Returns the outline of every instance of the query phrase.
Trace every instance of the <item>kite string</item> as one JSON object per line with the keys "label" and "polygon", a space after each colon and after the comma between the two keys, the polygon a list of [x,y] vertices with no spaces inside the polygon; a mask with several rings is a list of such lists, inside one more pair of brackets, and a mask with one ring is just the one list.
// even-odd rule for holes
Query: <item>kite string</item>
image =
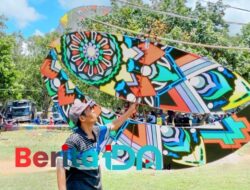
{"label": "kite string", "polygon": [[[192,17],[190,16],[186,16],[178,14],[171,12],[156,10],[151,8],[147,8],[143,6],[126,1],[120,0],[114,0],[119,2],[125,4],[127,4],[129,6],[140,9],[141,10],[152,12],[163,15],[167,15],[168,16],[177,18],[185,20],[194,21],[196,22],[199,21],[199,18]],[[247,23],[236,22],[232,21],[226,21],[224,22],[230,24],[243,25],[247,25]],[[208,23],[209,22],[201,21],[202,24],[207,25]],[[215,25],[214,22],[213,25]]]}
{"label": "kite string", "polygon": [[[250,12],[250,10],[239,7],[236,7],[228,4],[224,4],[225,8],[230,8],[243,11],[248,12]],[[199,0],[201,1],[212,4],[216,4],[217,3],[205,0]]]}
{"label": "kite string", "polygon": [[[218,49],[239,50],[250,51],[250,48],[245,47],[229,46],[212,45],[199,43],[190,42],[165,38],[158,36],[159,41],[160,40],[169,42],[174,43],[187,45],[201,47],[209,48],[214,49]],[[129,29],[125,28],[115,25],[105,22],[104,22],[88,17],[85,18],[101,24],[118,29],[122,31],[123,31],[129,32],[133,34],[140,35],[144,33],[134,31],[134,30]],[[155,36],[149,35],[150,39],[151,38]]]}

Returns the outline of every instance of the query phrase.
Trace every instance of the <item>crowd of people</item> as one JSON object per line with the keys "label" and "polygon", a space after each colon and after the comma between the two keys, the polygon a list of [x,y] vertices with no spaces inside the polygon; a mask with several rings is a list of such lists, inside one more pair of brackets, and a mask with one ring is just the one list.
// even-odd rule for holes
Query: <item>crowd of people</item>
{"label": "crowd of people", "polygon": [[[218,113],[214,114],[202,114],[184,113],[176,112],[169,110],[170,111],[154,110],[152,111],[139,111],[133,115],[133,119],[138,121],[152,124],[163,125],[167,125],[179,127],[186,127],[203,125],[208,124],[212,124],[216,121],[220,121],[225,117],[228,115],[223,113],[219,114]],[[115,112],[117,115],[121,115],[126,112],[130,104],[126,103],[123,108],[119,107],[118,107]],[[4,116],[0,114],[0,131],[2,127],[3,129],[4,123]],[[39,117],[35,118],[33,122],[37,124],[41,124],[41,120]],[[47,124],[53,125],[54,123],[53,119],[51,116]]]}
{"label": "crowd of people", "polygon": [[[212,124],[216,121],[220,121],[229,114],[220,113],[220,114],[216,113],[212,114],[202,114],[184,113],[176,112],[169,110],[170,111],[155,110],[151,111],[147,111],[137,112],[132,118],[138,121],[152,124],[163,125],[169,125],[178,127],[186,127],[203,125],[208,124]],[[128,106],[125,104],[124,108],[118,107],[115,112],[118,116],[119,115],[123,114],[126,110]]]}

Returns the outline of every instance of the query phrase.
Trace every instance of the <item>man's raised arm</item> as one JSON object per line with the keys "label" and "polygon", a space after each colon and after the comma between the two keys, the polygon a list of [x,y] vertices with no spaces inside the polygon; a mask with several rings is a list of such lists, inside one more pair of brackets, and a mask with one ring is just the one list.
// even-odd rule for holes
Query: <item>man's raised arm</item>
{"label": "man's raised arm", "polygon": [[135,113],[135,112],[137,108],[137,103],[136,105],[135,103],[131,105],[127,111],[118,118],[112,122],[111,126],[111,130],[115,130],[119,129],[122,124],[134,113]]}

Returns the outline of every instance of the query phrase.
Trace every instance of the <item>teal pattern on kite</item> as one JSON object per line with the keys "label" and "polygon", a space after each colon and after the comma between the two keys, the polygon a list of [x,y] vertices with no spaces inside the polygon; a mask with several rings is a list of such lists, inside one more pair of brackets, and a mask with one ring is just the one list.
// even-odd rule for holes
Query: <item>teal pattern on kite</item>
{"label": "teal pattern on kite", "polygon": [[66,34],[61,37],[61,43],[57,49],[58,53],[62,56],[61,60],[66,65],[67,69],[73,73],[82,81],[99,89],[99,90],[127,101],[134,102],[165,110],[171,110],[190,113],[206,113],[231,110],[240,106],[250,101],[250,85],[240,76],[217,63],[210,60],[205,57],[183,51],[170,46],[157,43],[153,43],[149,41],[127,36],[110,34],[91,31],[83,31],[81,32],[74,32]]}
{"label": "teal pattern on kite", "polygon": [[[216,122],[213,124],[185,128],[169,126],[162,126],[140,122],[132,119],[128,119],[117,132],[112,132],[108,140],[102,144],[102,150],[103,152],[106,144],[120,144],[130,146],[136,152],[144,146],[151,145],[157,148],[163,155],[162,163],[165,169],[171,164],[171,168],[184,168],[192,166],[200,166],[223,157],[239,149],[246,143],[250,141],[250,105],[237,113],[225,118],[220,122]],[[177,85],[171,80],[162,86],[165,87],[170,86],[168,92],[174,89],[184,101],[186,97],[180,96],[181,92],[187,92],[192,85],[192,92],[198,94],[204,106],[209,102],[215,100],[227,101],[217,106],[221,109],[232,104],[244,103],[249,96],[249,85],[242,78],[217,64],[211,63],[207,60],[211,67],[207,68],[203,65],[201,71],[194,66],[195,59],[199,63],[205,59],[193,54],[189,54],[171,47],[164,47],[175,60],[174,66],[168,62],[168,67],[160,61],[153,63],[155,68],[161,68],[166,69],[175,76],[172,80],[177,80],[181,79]],[[62,68],[60,64],[60,45],[56,49],[52,48],[41,67],[41,72],[49,95],[58,107],[61,113],[72,129],[75,128],[74,124],[69,120],[68,115],[69,109],[76,99],[83,101],[87,101],[88,97],[70,81],[66,73]],[[73,42],[69,45],[71,38],[71,34],[63,36],[62,43],[65,47],[62,47],[62,57],[68,68],[75,67],[77,72],[83,60],[87,57],[88,61],[88,69],[91,66],[97,66],[101,61],[95,63],[93,59],[94,54],[92,50],[99,47],[94,47],[92,42],[87,44],[90,49],[86,49],[91,54],[84,55],[84,59],[78,54],[79,50],[71,52],[70,47],[75,48],[79,45],[83,50],[86,45],[79,40],[78,43]],[[132,70],[145,66],[135,61],[131,64],[131,70],[127,71],[126,67],[130,64],[122,60],[111,65],[112,70],[108,71],[108,66],[100,76],[93,71],[96,77],[104,76],[106,72],[113,73],[112,76],[117,76],[122,71],[123,67],[128,74],[140,75],[140,72]],[[98,124],[101,125],[111,122],[118,116],[114,113],[103,107],[96,105],[94,109],[98,117]],[[143,160],[145,164],[151,162],[154,169],[156,162],[156,154],[153,152],[146,152],[143,156]],[[119,49],[109,57],[103,54],[105,59],[114,61],[119,58],[119,54],[124,55],[124,48]],[[81,79],[84,81],[95,82],[96,78],[89,75],[87,68],[83,73],[75,73],[76,75],[90,77]],[[106,34],[112,45],[109,49],[115,50],[119,48],[115,40],[122,39],[125,37],[110,37]],[[119,160],[125,162],[128,160],[129,156],[126,152],[119,153]],[[113,77],[107,78],[107,81],[103,78],[102,82],[94,84],[97,88],[100,85],[109,84]],[[178,56],[180,60],[189,60],[189,62],[183,61],[187,65],[184,69],[180,65],[180,61],[176,61]],[[81,58],[74,57],[75,61],[80,60],[77,64],[70,59],[65,60],[74,56],[71,55],[77,55]],[[245,93],[238,95],[237,91],[243,89]],[[191,68],[195,74],[188,76]],[[115,92],[123,95],[126,100],[125,92]],[[111,54],[110,51],[103,50],[103,53]],[[189,101],[186,105],[191,108]],[[157,80],[162,79],[157,75]],[[120,81],[115,79],[115,84]],[[224,98],[228,96],[230,100]],[[193,66],[187,66],[192,63]],[[175,95],[170,98],[174,99]],[[156,65],[160,62],[160,66]],[[160,73],[159,69],[155,69]],[[149,45],[154,47],[154,44]],[[192,77],[199,77],[194,79]],[[132,81],[130,84],[136,81]],[[196,101],[196,99],[191,100]]]}

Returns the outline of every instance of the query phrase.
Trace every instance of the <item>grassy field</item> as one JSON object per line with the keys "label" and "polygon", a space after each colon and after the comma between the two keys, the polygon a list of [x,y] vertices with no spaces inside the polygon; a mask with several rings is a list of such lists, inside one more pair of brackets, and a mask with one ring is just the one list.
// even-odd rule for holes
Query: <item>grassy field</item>
{"label": "grassy field", "polygon": [[[250,144],[247,144],[240,150],[226,158],[211,164],[201,167],[182,170],[170,170],[158,172],[151,170],[136,171],[132,170],[122,172],[102,170],[103,184],[104,190],[114,190],[119,189],[124,190],[128,189],[135,190],[153,190],[157,189],[176,190],[199,190],[219,190],[217,189],[234,190],[236,189],[245,190],[249,189],[250,183]],[[22,168],[21,169],[15,168],[15,147],[29,147],[34,152],[38,150],[48,152],[59,150],[69,133],[65,131],[59,131],[49,132],[45,130],[29,130],[24,131],[20,130],[20,131],[2,133],[0,137],[0,190],[57,190],[55,170],[50,168],[41,169],[32,167],[26,169]]]}

